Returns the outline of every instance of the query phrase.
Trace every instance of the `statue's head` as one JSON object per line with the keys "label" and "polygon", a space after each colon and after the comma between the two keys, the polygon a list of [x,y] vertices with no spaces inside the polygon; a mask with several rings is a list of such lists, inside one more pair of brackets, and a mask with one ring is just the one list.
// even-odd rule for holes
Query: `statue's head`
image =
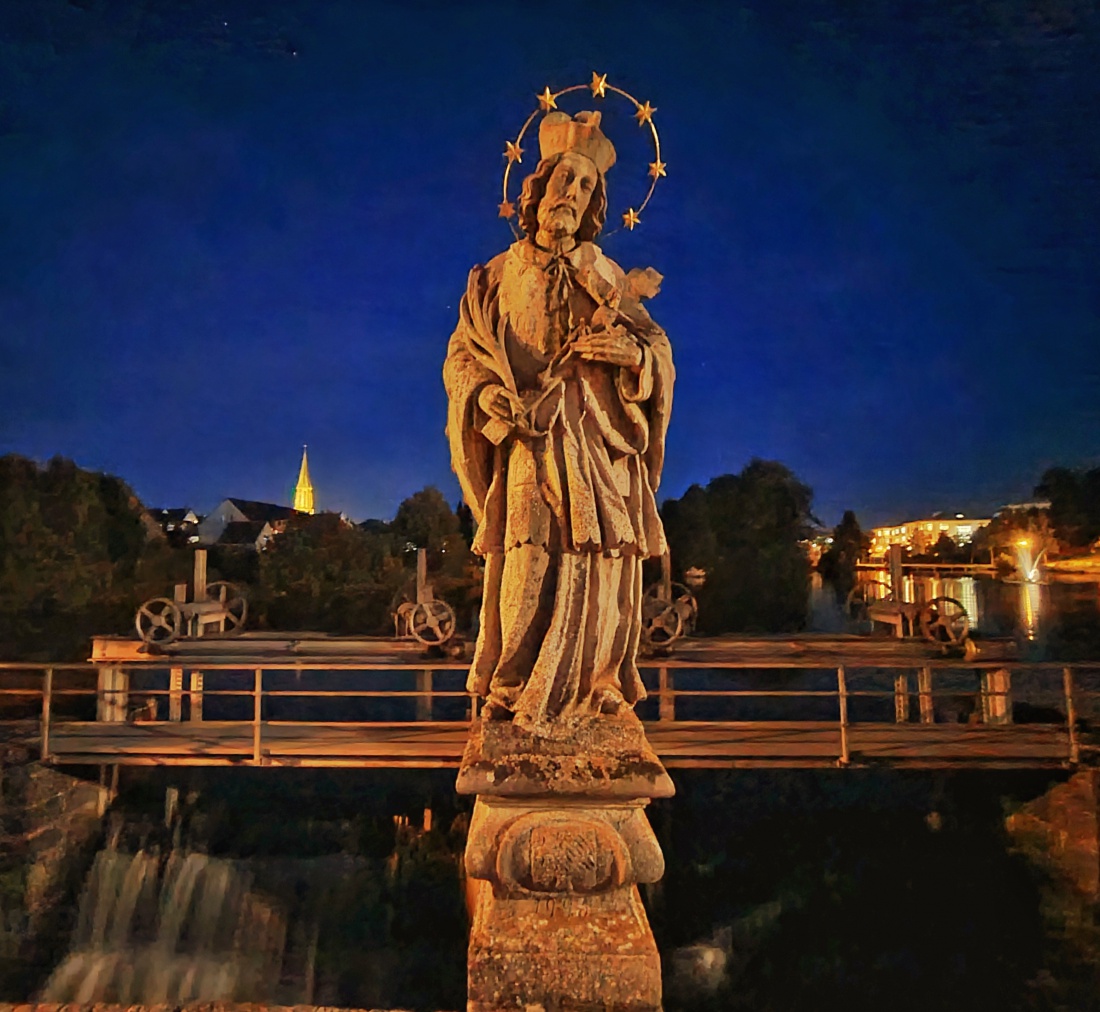
{"label": "statue's head", "polygon": [[541,160],[534,173],[525,179],[519,201],[520,224],[530,239],[541,229],[562,236],[575,236],[578,241],[591,241],[600,233],[606,216],[605,173],[615,162],[615,149],[599,128],[600,112],[582,112],[573,117],[561,112],[551,112],[541,121],[539,135]]}

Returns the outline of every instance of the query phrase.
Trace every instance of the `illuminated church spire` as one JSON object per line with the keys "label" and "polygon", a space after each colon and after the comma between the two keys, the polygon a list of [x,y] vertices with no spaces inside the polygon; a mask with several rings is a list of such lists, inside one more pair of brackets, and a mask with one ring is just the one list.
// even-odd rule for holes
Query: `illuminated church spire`
{"label": "illuminated church spire", "polygon": [[307,454],[307,447],[303,445],[303,452],[298,480],[294,492],[293,508],[298,511],[310,514],[315,514],[314,499],[314,491],[309,474]]}

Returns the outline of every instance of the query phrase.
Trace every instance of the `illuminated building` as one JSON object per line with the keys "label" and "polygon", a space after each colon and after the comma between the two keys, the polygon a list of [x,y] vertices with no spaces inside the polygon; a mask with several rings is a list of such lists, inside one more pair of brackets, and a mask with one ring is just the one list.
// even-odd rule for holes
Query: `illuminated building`
{"label": "illuminated building", "polygon": [[874,528],[871,533],[870,558],[884,558],[890,545],[899,544],[917,553],[927,552],[945,534],[959,545],[970,543],[977,530],[991,522],[989,518],[970,518],[960,514],[949,516],[934,514],[931,518],[909,521],[896,525]]}
{"label": "illuminated building", "polygon": [[311,482],[308,468],[307,447],[303,446],[303,451],[298,479],[294,492],[293,508],[297,511],[309,514],[315,514],[314,495],[314,489]]}

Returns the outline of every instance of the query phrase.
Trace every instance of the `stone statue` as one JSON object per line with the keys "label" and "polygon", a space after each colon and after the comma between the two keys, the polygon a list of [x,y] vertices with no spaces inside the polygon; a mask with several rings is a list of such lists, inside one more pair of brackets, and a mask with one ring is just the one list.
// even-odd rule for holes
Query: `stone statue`
{"label": "stone statue", "polygon": [[599,112],[554,112],[546,114],[539,127],[540,164],[524,183],[517,209],[525,237],[471,273],[444,367],[452,464],[478,526],[472,549],[486,559],[481,626],[467,688],[487,698],[483,714],[488,720],[513,717],[516,726],[545,735],[579,717],[615,714],[646,696],[635,661],[641,632],[642,562],[666,550],[655,497],[661,474],[674,377],[669,341],[641,304],[657,291],[661,276],[651,269],[627,274],[594,243],[606,213],[606,174],[615,161],[615,149],[601,130]]}

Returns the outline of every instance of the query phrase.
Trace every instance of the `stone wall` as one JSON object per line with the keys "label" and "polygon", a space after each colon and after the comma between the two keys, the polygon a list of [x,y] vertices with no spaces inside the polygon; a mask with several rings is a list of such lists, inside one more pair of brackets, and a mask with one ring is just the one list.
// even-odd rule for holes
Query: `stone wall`
{"label": "stone wall", "polygon": [[1071,886],[1090,903],[1100,902],[1100,825],[1097,790],[1099,773],[1093,769],[1075,773],[1066,781],[1052,787],[1044,794],[1008,817],[1006,827],[1016,846],[1052,875]]}
{"label": "stone wall", "polygon": [[1039,892],[1040,912],[1045,928],[1044,968],[1029,984],[1037,1008],[1096,1009],[1096,996],[1100,991],[1100,819],[1097,808],[1097,789],[1100,776],[1094,769],[1076,773],[1008,817],[1006,827],[1017,851],[1044,873]]}
{"label": "stone wall", "polygon": [[0,751],[0,998],[18,998],[31,993],[65,951],[76,909],[77,895],[89,862],[101,838],[107,791],[96,782],[65,773],[35,761],[30,750],[21,746],[9,746]]}

